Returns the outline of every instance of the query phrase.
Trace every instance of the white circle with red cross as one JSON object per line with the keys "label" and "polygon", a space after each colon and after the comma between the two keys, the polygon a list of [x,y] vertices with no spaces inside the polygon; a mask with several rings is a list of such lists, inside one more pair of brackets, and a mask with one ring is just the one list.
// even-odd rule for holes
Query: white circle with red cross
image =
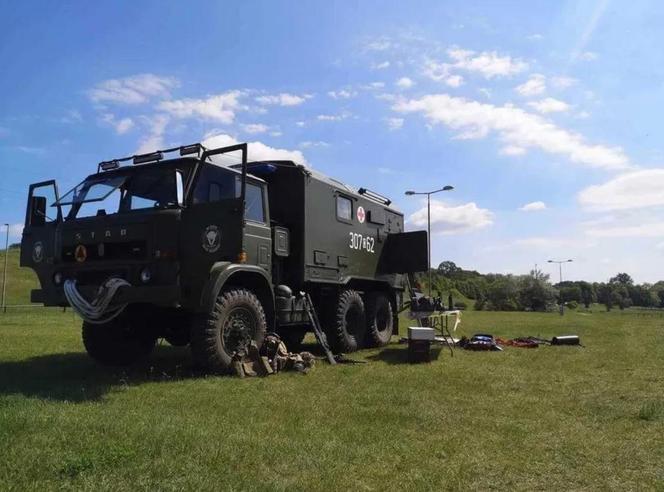
{"label": "white circle with red cross", "polygon": [[364,208],[361,206],[360,205],[357,209],[356,215],[358,220],[360,223],[364,223],[366,215],[365,212]]}

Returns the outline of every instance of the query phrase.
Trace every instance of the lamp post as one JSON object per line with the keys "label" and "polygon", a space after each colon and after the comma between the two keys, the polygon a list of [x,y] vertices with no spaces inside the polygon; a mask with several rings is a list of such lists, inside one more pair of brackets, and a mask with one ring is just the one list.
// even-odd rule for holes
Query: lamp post
{"label": "lamp post", "polygon": [[6,285],[8,265],[8,258],[9,250],[8,252],[9,232],[9,224],[7,223],[3,225],[5,225],[6,229],[6,237],[5,254],[5,258],[3,274],[3,278],[2,301],[2,308],[4,313],[6,313]]}
{"label": "lamp post", "polygon": [[428,283],[429,295],[431,298],[432,271],[431,273],[431,232],[430,209],[430,199],[431,195],[444,191],[449,191],[454,189],[454,187],[446,184],[443,188],[428,192],[418,192],[409,190],[404,193],[409,196],[416,195],[427,195],[427,220],[428,228],[427,226],[428,236],[428,271],[429,281]]}
{"label": "lamp post", "polygon": [[[571,258],[566,260],[548,260],[548,263],[558,264],[559,268],[559,280],[560,278],[559,284],[562,284],[562,265],[563,263],[574,262]],[[564,305],[562,300],[562,296],[561,295],[560,302],[560,315],[562,316],[564,313]]]}

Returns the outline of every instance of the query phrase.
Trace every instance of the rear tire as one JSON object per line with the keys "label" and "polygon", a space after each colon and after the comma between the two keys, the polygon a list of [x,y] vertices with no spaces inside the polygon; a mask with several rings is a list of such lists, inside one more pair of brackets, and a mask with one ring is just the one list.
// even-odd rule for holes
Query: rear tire
{"label": "rear tire", "polygon": [[354,290],[344,290],[339,293],[334,314],[330,321],[332,325],[328,327],[328,339],[331,340],[336,352],[353,352],[361,348],[366,338],[367,329],[366,322],[365,307],[362,298],[358,292]]}
{"label": "rear tire", "polygon": [[393,315],[392,306],[388,297],[382,293],[373,293],[368,296],[366,305],[368,338],[369,344],[376,347],[387,345],[391,338],[393,331]]}
{"label": "rear tire", "polygon": [[236,288],[222,291],[217,298],[211,312],[203,315],[196,321],[192,330],[191,343],[192,356],[196,364],[205,370],[216,373],[225,373],[229,371],[233,356],[237,351],[246,349],[253,339],[258,348],[262,346],[267,327],[265,314],[261,303],[253,293],[245,289]]}
{"label": "rear tire", "polygon": [[138,318],[132,316],[126,312],[106,323],[100,325],[83,322],[82,329],[82,340],[87,352],[91,358],[102,365],[111,366],[125,366],[146,358],[152,351],[156,342],[156,338],[148,327],[142,325]]}

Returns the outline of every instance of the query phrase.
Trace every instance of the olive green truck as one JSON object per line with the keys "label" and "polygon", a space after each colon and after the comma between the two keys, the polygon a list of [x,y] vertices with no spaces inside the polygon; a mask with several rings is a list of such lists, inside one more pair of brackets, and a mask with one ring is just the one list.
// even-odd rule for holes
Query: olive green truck
{"label": "olive green truck", "polygon": [[[177,346],[190,345],[195,364],[211,372],[226,372],[234,355],[253,340],[260,347],[267,332],[278,332],[288,345],[298,344],[311,328],[307,314],[307,293],[335,352],[350,352],[366,346],[385,345],[398,330],[398,315],[402,306],[407,274],[427,269],[427,237],[425,231],[405,232],[403,215],[390,206],[390,200],[364,188],[357,190],[291,161],[247,162],[247,143],[213,150],[196,144],[99,163],[97,171],[61,197],[53,180],[30,185],[21,249],[21,265],[35,270],[42,288],[31,292],[32,301],[49,306],[71,306],[83,317],[82,338],[88,354],[103,365],[123,365],[148,356],[160,337]],[[233,155],[237,164],[221,165]]]}

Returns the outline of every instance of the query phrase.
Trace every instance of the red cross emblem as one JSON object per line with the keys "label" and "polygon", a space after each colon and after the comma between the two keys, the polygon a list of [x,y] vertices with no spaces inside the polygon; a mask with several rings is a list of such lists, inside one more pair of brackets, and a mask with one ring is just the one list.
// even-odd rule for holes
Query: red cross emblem
{"label": "red cross emblem", "polygon": [[365,219],[365,211],[363,207],[361,206],[360,205],[357,209],[357,213],[356,214],[357,218],[360,223],[364,223]]}

